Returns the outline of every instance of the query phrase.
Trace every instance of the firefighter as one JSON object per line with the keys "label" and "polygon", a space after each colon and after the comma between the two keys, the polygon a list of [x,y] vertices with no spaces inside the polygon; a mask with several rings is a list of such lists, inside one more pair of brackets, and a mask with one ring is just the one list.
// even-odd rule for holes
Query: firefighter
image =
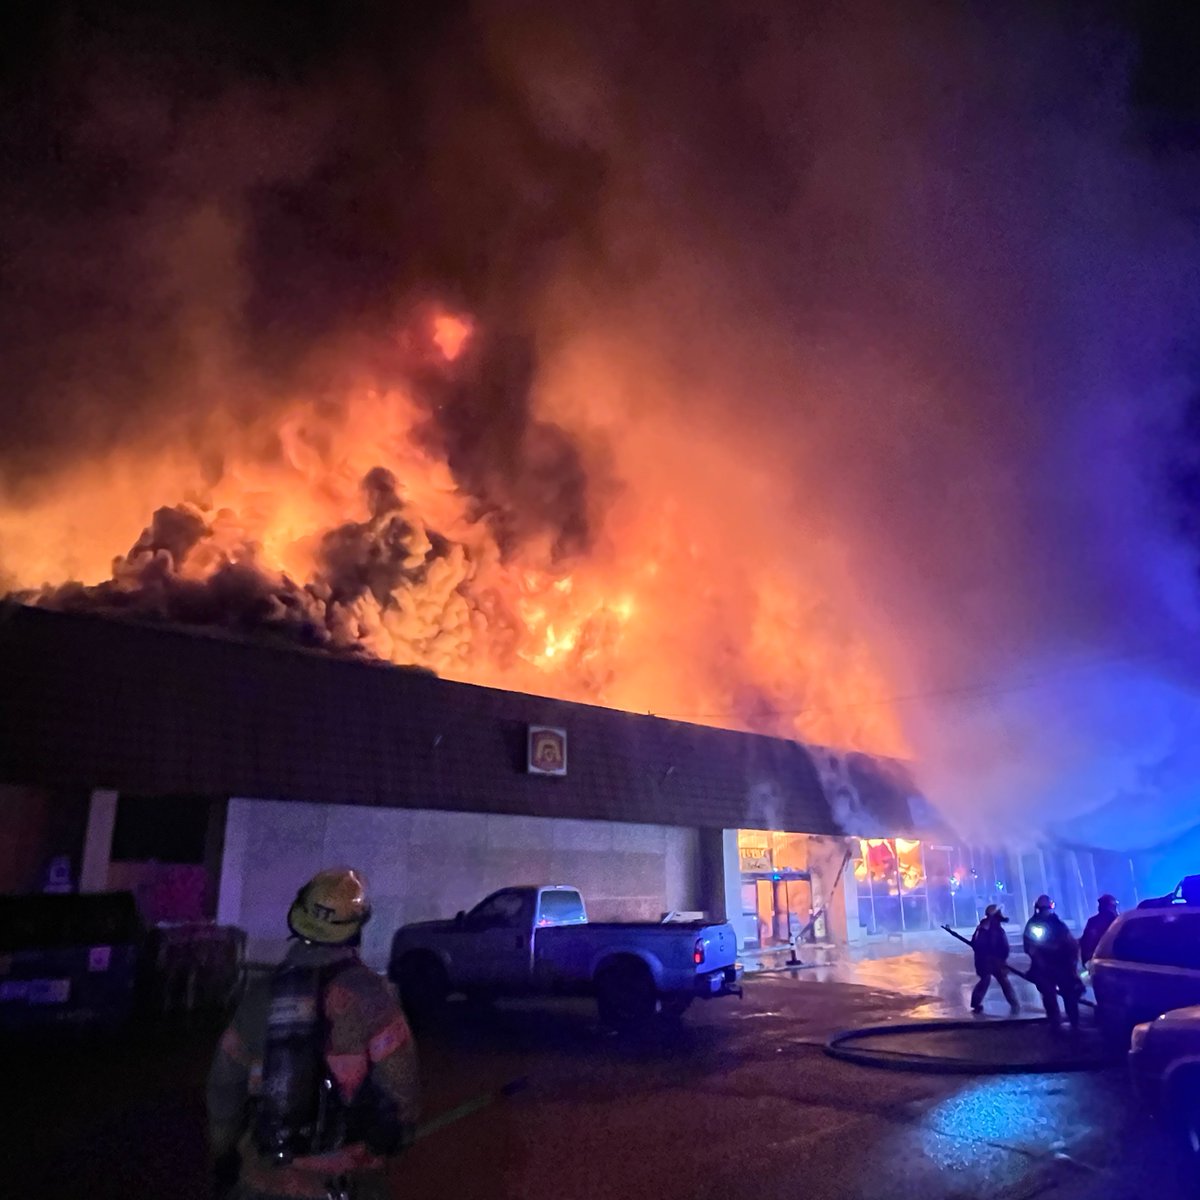
{"label": "firefighter", "polygon": [[1116,919],[1119,914],[1118,900],[1111,894],[1105,894],[1099,897],[1097,913],[1089,918],[1080,940],[1080,954],[1082,965],[1087,967],[1096,950],[1099,943],[1104,934]]}
{"label": "firefighter", "polygon": [[1078,975],[1078,943],[1054,910],[1054,901],[1045,893],[1037,898],[1033,915],[1025,926],[1023,942],[1031,963],[1029,977],[1041,995],[1047,1018],[1055,1029],[1061,1025],[1061,1017],[1057,997],[1061,991],[1068,1021],[1073,1029],[1079,1026],[1079,999],[1082,992],[1082,985]]}
{"label": "firefighter", "polygon": [[353,870],[339,869],[320,872],[300,890],[286,918],[293,942],[283,962],[268,981],[250,988],[221,1040],[208,1080],[209,1126],[217,1195],[236,1194],[245,1200],[281,1197],[368,1200],[386,1195],[386,1162],[411,1142],[418,1110],[417,1062],[410,1029],[390,986],[358,958],[361,930],[371,914],[363,883]]}
{"label": "firefighter", "polygon": [[1007,934],[1002,926],[1008,920],[998,905],[990,904],[971,939],[978,981],[971,995],[971,1010],[977,1014],[983,1012],[983,1001],[992,979],[996,979],[1005,998],[1014,1014],[1019,1013],[1020,1007],[1009,978],[1007,963],[1010,950]]}

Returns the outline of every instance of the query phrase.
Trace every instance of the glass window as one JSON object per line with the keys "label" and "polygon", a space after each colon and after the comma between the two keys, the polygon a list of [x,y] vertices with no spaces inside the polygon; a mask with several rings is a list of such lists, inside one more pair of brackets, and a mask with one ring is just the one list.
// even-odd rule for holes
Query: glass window
{"label": "glass window", "polygon": [[776,833],[772,837],[772,857],[774,868],[781,871],[808,871],[808,836],[803,834]]}
{"label": "glass window", "polygon": [[541,896],[539,924],[562,924],[583,923],[586,919],[584,907],[580,893],[571,890],[543,892]]}
{"label": "glass window", "polygon": [[955,917],[951,886],[953,849],[949,847],[929,845],[925,849],[925,860],[927,871],[927,890],[931,923],[936,926],[954,923]]}
{"label": "glass window", "polygon": [[1061,853],[1048,849],[1042,853],[1045,876],[1045,891],[1055,900],[1056,910],[1061,919],[1069,923],[1075,920],[1075,897],[1073,889],[1069,889]]}
{"label": "glass window", "polygon": [[206,841],[210,818],[211,802],[206,798],[184,796],[172,797],[121,795],[118,799],[110,857],[115,861],[155,861],[163,863],[198,865],[204,863]]}
{"label": "glass window", "polygon": [[995,870],[993,854],[989,850],[976,848],[971,853],[973,889],[977,919],[982,917],[984,911],[988,905],[995,902]]}
{"label": "glass window", "polygon": [[516,928],[524,926],[527,901],[526,894],[516,891],[501,891],[483,900],[468,916],[468,923],[477,928]]}
{"label": "glass window", "polygon": [[1042,865],[1042,856],[1036,852],[1028,852],[1021,855],[1021,863],[1024,871],[1026,888],[1031,909],[1037,896],[1048,892]]}
{"label": "glass window", "polygon": [[899,876],[894,843],[887,839],[860,839],[860,862],[856,866],[856,877],[859,882],[860,908],[860,920],[866,915],[863,900],[869,901],[870,919],[866,927],[870,933],[900,932],[903,928],[902,920]]}
{"label": "glass window", "polygon": [[871,933],[887,933],[930,928],[930,915],[925,850],[921,842],[914,839],[897,838],[893,839],[860,839],[854,868],[857,886],[860,924]]}
{"label": "glass window", "polygon": [[977,871],[970,848],[963,846],[955,846],[951,851],[952,868],[950,881],[951,901],[953,912],[953,925],[960,928],[972,928],[977,922],[976,898],[975,893]]}
{"label": "glass window", "polygon": [[858,918],[860,927],[870,933],[875,932],[875,927],[871,888],[869,877],[869,867],[866,855],[866,843],[860,839],[859,848],[853,859],[858,905]]}
{"label": "glass window", "polygon": [[1020,916],[1019,876],[1014,862],[1008,854],[1003,852],[993,852],[992,857],[995,876],[993,896],[989,903],[993,902],[999,904],[1010,918],[1015,915]]}
{"label": "glass window", "polygon": [[923,848],[921,841],[901,838],[897,838],[892,840],[895,848],[902,910],[902,929],[907,930],[928,929],[930,924],[929,909],[926,894],[927,881]]}

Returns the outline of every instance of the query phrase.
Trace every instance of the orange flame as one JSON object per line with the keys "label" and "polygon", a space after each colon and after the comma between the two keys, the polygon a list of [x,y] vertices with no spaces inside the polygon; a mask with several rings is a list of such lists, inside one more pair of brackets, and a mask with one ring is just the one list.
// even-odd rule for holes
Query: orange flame
{"label": "orange flame", "polygon": [[[622,487],[601,515],[589,551],[566,562],[534,538],[502,549],[497,533],[420,430],[428,414],[403,388],[368,382],[347,388],[339,400],[300,396],[247,426],[215,412],[204,427],[164,433],[62,472],[31,499],[0,501],[0,573],[26,589],[71,579],[128,592],[145,586],[148,557],[185,580],[203,581],[232,566],[253,569],[328,633],[332,647],[357,648],[393,662],[423,666],[459,680],[889,753],[906,750],[894,712],[877,701],[890,691],[868,644],[844,623],[808,573],[764,549],[744,554],[745,532],[760,521],[760,510],[737,496],[754,496],[758,467],[697,431],[621,411],[618,389],[592,366],[576,362],[548,376],[537,397],[540,410],[586,447],[603,443]],[[119,560],[157,508],[178,505],[199,536],[174,551],[146,548]],[[432,339],[448,363],[462,355],[475,327],[464,317],[443,312],[432,319]],[[360,574],[378,571],[348,600],[331,581],[329,563],[343,548]],[[378,467],[395,477],[395,495],[374,509],[362,483]],[[713,494],[716,479],[728,486],[729,503]],[[213,452],[219,452],[220,470],[210,479]]]}
{"label": "orange flame", "polygon": [[435,317],[433,323],[433,340],[447,361],[452,362],[459,358],[472,332],[472,323],[460,316],[444,313]]}

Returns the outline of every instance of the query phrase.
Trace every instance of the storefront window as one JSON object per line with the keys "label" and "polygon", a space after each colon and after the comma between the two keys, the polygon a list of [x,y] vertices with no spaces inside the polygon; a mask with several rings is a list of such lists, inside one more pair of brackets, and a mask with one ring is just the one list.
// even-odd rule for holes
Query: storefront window
{"label": "storefront window", "polygon": [[1007,916],[1011,919],[1022,919],[1024,914],[1020,912],[1020,895],[1019,876],[1010,855],[1004,852],[993,852],[994,874],[994,888],[990,902],[1000,905]]}
{"label": "storefront window", "polygon": [[1045,872],[1045,889],[1055,902],[1057,912],[1061,919],[1069,923],[1074,920],[1075,901],[1075,890],[1065,870],[1066,865],[1063,853],[1052,850],[1047,850],[1041,853]]}
{"label": "storefront window", "polygon": [[926,886],[929,905],[930,923],[935,926],[954,924],[955,916],[952,883],[955,851],[953,847],[941,845],[925,845],[925,859],[927,874]]}
{"label": "storefront window", "polygon": [[906,932],[948,925],[961,928],[973,928],[989,903],[1011,904],[1007,857],[967,846],[939,844],[901,838],[893,839],[861,839],[855,865],[860,925],[870,933]]}
{"label": "storefront window", "polygon": [[927,879],[921,841],[897,838],[894,842],[900,890],[903,930],[929,928],[929,909],[927,895]]}
{"label": "storefront window", "polygon": [[765,947],[788,945],[809,926],[812,916],[812,895],[808,865],[808,835],[760,830],[738,830],[738,843],[742,885],[742,934],[747,944]]}
{"label": "storefront window", "polygon": [[1026,889],[1031,908],[1039,894],[1047,892],[1047,883],[1045,877],[1041,852],[1033,851],[1021,854],[1021,864],[1024,872]]}
{"label": "storefront window", "polygon": [[855,873],[859,888],[860,923],[871,933],[902,932],[905,928],[905,899],[912,900],[916,886],[923,888],[924,871],[920,864],[920,843],[903,840],[899,849],[895,839],[859,839],[859,855],[855,864]]}
{"label": "storefront window", "polygon": [[977,883],[977,870],[974,851],[963,846],[959,851],[960,864],[955,876],[956,885],[953,892],[955,919],[954,925],[966,928],[973,927],[977,922],[979,916],[976,893]]}

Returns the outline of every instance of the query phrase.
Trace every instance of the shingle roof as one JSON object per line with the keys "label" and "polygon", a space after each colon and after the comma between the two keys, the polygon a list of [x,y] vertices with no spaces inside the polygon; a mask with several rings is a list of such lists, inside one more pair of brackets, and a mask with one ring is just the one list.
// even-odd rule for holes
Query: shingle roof
{"label": "shingle roof", "polygon": [[[106,788],[144,795],[202,794],[717,827],[764,827],[819,833],[840,833],[810,753],[798,742],[722,730],[441,680],[421,671],[164,627],[10,605],[0,608],[0,781],[44,786]],[[912,820],[896,767],[854,754],[845,760],[883,833],[909,833]],[[560,726],[568,731],[569,774],[564,778],[533,777],[525,772],[526,731],[530,723]]]}

